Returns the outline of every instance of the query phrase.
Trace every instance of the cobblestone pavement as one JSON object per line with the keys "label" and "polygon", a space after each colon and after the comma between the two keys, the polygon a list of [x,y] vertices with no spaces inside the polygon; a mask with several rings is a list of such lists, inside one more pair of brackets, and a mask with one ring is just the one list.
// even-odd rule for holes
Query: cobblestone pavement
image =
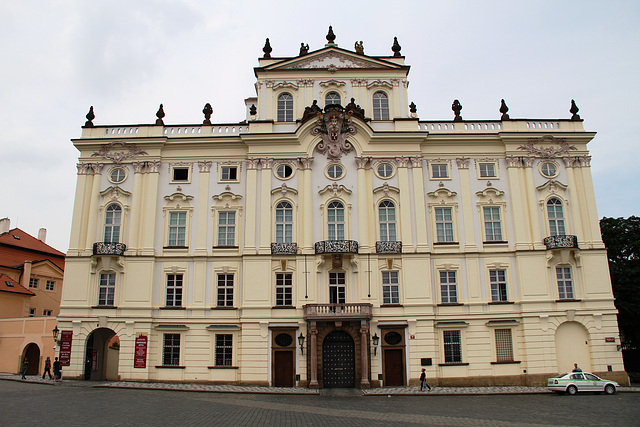
{"label": "cobblestone pavement", "polygon": [[[288,387],[239,386],[231,385],[216,385],[184,383],[139,382],[123,381],[109,381],[101,382],[72,380],[54,381],[37,376],[27,376],[27,380],[21,380],[21,375],[0,373],[0,379],[10,380],[53,385],[54,386],[63,384],[68,386],[158,390],[202,392],[235,393],[306,395],[315,395],[322,394],[331,395],[335,392],[330,389],[319,390],[306,388]],[[426,396],[433,395],[495,395],[518,394],[531,394],[552,393],[543,387],[509,386],[477,387],[434,387],[430,392],[420,391],[418,386],[408,387],[392,387],[374,388],[366,390],[352,389],[348,395],[385,396],[420,395]],[[640,392],[640,387],[622,387],[617,392]]]}

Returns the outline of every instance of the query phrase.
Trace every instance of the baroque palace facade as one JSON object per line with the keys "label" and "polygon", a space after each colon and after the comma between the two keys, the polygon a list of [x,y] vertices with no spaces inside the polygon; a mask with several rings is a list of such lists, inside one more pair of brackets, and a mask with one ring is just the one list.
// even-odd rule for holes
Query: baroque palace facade
{"label": "baroque palace facade", "polygon": [[464,121],[458,100],[452,104],[452,121],[421,121],[407,93],[409,70],[396,39],[390,56],[366,56],[361,42],[352,51],[338,47],[331,27],[324,48],[310,52],[303,44],[297,57],[272,57],[268,38],[255,71],[257,96],[246,100],[246,121],[230,124],[212,124],[210,104],[205,105],[202,125],[164,125],[162,105],[154,125],[95,126],[92,108],[75,147],[80,151],[76,194],[59,325],[65,337],[66,378],[201,382],[308,387],[369,387],[416,384],[422,366],[436,385],[540,384],[577,363],[584,369],[626,382],[606,255],[600,233],[587,144],[596,133],[585,131],[572,101],[572,119],[541,120],[511,119],[503,100],[500,120]]}

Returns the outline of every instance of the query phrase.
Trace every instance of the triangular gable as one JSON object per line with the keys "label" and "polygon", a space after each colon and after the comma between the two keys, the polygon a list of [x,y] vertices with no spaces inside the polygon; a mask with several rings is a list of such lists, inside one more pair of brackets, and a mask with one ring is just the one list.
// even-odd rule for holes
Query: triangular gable
{"label": "triangular gable", "polygon": [[270,71],[279,70],[321,69],[350,69],[354,68],[369,69],[401,69],[406,67],[385,60],[358,54],[342,49],[334,47],[328,47],[294,58],[287,58],[264,67],[261,69]]}
{"label": "triangular gable", "polygon": [[37,262],[32,262],[32,274],[37,274],[43,276],[53,277],[58,276],[62,277],[65,271],[49,259],[45,259]]}

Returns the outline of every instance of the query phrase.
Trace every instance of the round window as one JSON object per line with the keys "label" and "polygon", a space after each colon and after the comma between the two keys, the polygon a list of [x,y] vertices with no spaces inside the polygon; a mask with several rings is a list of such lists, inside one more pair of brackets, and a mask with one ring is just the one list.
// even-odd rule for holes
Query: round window
{"label": "round window", "polygon": [[116,183],[120,183],[124,181],[126,177],[126,171],[122,168],[117,167],[119,168],[113,168],[110,172],[109,177],[111,182]]}
{"label": "round window", "polygon": [[293,169],[290,164],[286,163],[280,163],[276,168],[276,173],[277,177],[282,179],[286,179],[290,178],[293,174]]}
{"label": "round window", "polygon": [[290,334],[283,333],[279,334],[275,337],[275,342],[278,346],[283,347],[287,347],[291,345],[293,341],[293,339]]}
{"label": "round window", "polygon": [[380,178],[388,178],[392,176],[394,172],[394,169],[392,165],[388,163],[381,163],[377,165],[376,171],[377,173]]}
{"label": "round window", "polygon": [[558,175],[558,169],[555,163],[551,162],[543,162],[540,167],[540,171],[542,175],[548,178],[552,178]]}
{"label": "round window", "polygon": [[342,165],[338,164],[330,164],[327,168],[327,175],[332,179],[339,179],[343,177],[344,175],[344,169]]}
{"label": "round window", "polygon": [[395,332],[391,331],[393,332],[388,332],[384,337],[385,343],[389,345],[397,345],[401,343],[402,341],[402,337],[399,333]]}

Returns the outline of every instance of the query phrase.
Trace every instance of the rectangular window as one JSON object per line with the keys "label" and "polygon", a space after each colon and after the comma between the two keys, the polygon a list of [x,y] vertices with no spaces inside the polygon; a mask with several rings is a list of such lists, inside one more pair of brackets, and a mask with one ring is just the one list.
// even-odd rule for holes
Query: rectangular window
{"label": "rectangular window", "polygon": [[233,284],[234,278],[233,274],[218,274],[217,279],[217,307],[233,307]]}
{"label": "rectangular window", "polygon": [[448,331],[443,331],[444,347],[445,363],[462,363],[461,334],[459,330],[450,330]]}
{"label": "rectangular window", "polygon": [[441,300],[442,303],[458,303],[457,294],[456,271],[441,271],[440,274]]}
{"label": "rectangular window", "polygon": [[182,300],[183,278],[183,274],[168,274],[167,277],[166,300],[166,307],[181,307]]}
{"label": "rectangular window", "polygon": [[238,179],[238,167],[236,166],[221,166],[220,173],[220,180],[223,181],[237,181]]}
{"label": "rectangular window", "polygon": [[30,278],[29,281],[29,288],[38,288],[38,285],[39,279],[34,278]]}
{"label": "rectangular window", "polygon": [[46,281],[45,289],[49,291],[53,291],[55,286],[55,282],[53,281]]}
{"label": "rectangular window", "polygon": [[100,276],[98,305],[103,306],[114,306],[115,283],[116,273],[101,273]]}
{"label": "rectangular window", "polygon": [[431,166],[432,178],[436,179],[441,178],[447,178],[449,177],[448,172],[448,165],[446,164],[432,164]]}
{"label": "rectangular window", "polygon": [[329,274],[329,302],[332,304],[342,304],[346,303],[346,277],[344,272],[334,272]]}
{"label": "rectangular window", "polygon": [[43,312],[43,316],[52,316],[53,311],[52,310],[44,309]]}
{"label": "rectangular window", "polygon": [[507,301],[507,293],[506,274],[506,270],[489,270],[490,277],[491,291],[491,297],[493,302],[498,302]]}
{"label": "rectangular window", "polygon": [[500,207],[484,207],[483,210],[484,214],[485,236],[485,241],[503,241],[501,227],[500,211]]}
{"label": "rectangular window", "polygon": [[400,302],[399,296],[398,271],[389,271],[387,272],[382,272],[383,298],[383,304],[399,304]]}
{"label": "rectangular window", "polygon": [[512,336],[511,329],[496,329],[495,332],[496,354],[496,362],[511,362],[514,360],[513,355]]}
{"label": "rectangular window", "polygon": [[30,310],[29,308],[29,317],[35,317],[36,313],[36,309],[35,308],[31,308]]}
{"label": "rectangular window", "polygon": [[572,285],[571,268],[569,267],[556,267],[556,273],[559,299],[574,299],[573,284]]}
{"label": "rectangular window", "polygon": [[172,181],[175,182],[188,182],[189,180],[189,167],[173,167],[172,170]]}
{"label": "rectangular window", "polygon": [[235,212],[219,212],[218,219],[218,246],[235,246]]}
{"label": "rectangular window", "polygon": [[180,247],[184,247],[186,244],[186,212],[170,212],[169,221],[169,231],[168,246]]}
{"label": "rectangular window", "polygon": [[437,242],[454,242],[453,223],[452,208],[435,208],[436,236]]}
{"label": "rectangular window", "polygon": [[233,342],[231,334],[215,334],[215,366],[232,366],[232,358]]}
{"label": "rectangular window", "polygon": [[276,306],[292,306],[292,273],[276,273]]}
{"label": "rectangular window", "polygon": [[180,334],[171,334],[167,333],[169,334],[164,334],[163,347],[163,357],[162,366],[179,366],[180,354]]}
{"label": "rectangular window", "polygon": [[495,164],[493,163],[479,163],[478,168],[479,166],[479,170],[480,176],[482,178],[496,177],[495,170]]}

